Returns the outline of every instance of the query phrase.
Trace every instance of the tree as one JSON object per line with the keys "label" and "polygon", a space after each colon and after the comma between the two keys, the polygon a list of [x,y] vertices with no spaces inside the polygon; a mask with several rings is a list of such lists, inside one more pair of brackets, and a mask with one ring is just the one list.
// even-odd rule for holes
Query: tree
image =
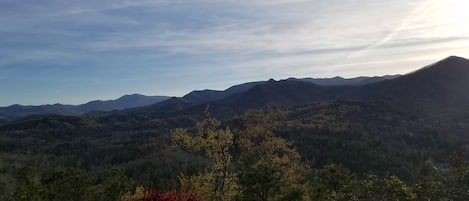
{"label": "tree", "polygon": [[172,139],[175,144],[193,153],[202,153],[208,160],[208,166],[205,172],[198,175],[189,177],[182,175],[180,177],[181,185],[184,191],[193,191],[200,196],[207,196],[206,199],[216,201],[223,201],[230,200],[234,197],[235,181],[235,175],[229,169],[233,157],[229,150],[233,147],[233,135],[230,129],[227,127],[223,129],[219,121],[207,115],[207,118],[196,125],[196,132],[193,136],[189,134],[187,129],[176,129],[171,134]]}
{"label": "tree", "polygon": [[389,177],[384,179],[384,187],[385,187],[384,191],[385,199],[383,200],[392,201],[408,201],[413,200],[417,197],[416,196],[412,191],[412,189],[408,186],[396,176],[393,175]]}
{"label": "tree", "polygon": [[137,186],[132,194],[130,191],[126,193],[121,197],[121,201],[128,201],[139,200],[143,198],[145,194],[145,188],[142,186]]}
{"label": "tree", "polygon": [[432,180],[426,180],[422,182],[413,186],[413,189],[415,193],[417,198],[416,200],[419,201],[440,201],[444,199],[445,197],[443,185],[441,182]]}
{"label": "tree", "polygon": [[[240,129],[236,131],[236,146],[239,152],[237,164],[238,172],[238,181],[240,186],[238,199],[245,200],[299,200],[308,199],[307,194],[308,188],[307,177],[310,171],[309,164],[302,161],[301,156],[287,141],[275,135],[275,132],[278,126],[277,122],[281,122],[285,114],[280,111],[276,111],[269,113],[251,111],[240,117],[237,121],[239,125]],[[270,193],[275,190],[275,193]]]}
{"label": "tree", "polygon": [[382,187],[382,183],[378,178],[378,176],[373,174],[368,173],[363,176],[363,178],[361,182],[360,190],[358,194],[359,198],[359,200],[368,201],[383,200]]}
{"label": "tree", "polygon": [[117,168],[115,167],[106,171],[102,185],[103,193],[105,201],[106,200],[114,201],[119,200],[122,195],[127,192],[128,192],[133,189],[133,184],[132,180],[128,178],[125,174],[125,170],[121,168]]}
{"label": "tree", "polygon": [[255,165],[246,169],[239,175],[238,182],[240,189],[240,193],[237,198],[237,200],[266,201],[273,200],[279,196],[279,192],[281,188],[285,183],[282,178],[282,171],[278,168],[268,164],[261,164],[259,163]]}
{"label": "tree", "polygon": [[447,197],[452,200],[457,201],[464,201],[469,200],[469,166],[462,158],[458,157],[451,157],[450,160],[450,164],[449,171],[446,177]]}
{"label": "tree", "polygon": [[331,164],[325,166],[316,173],[314,185],[314,197],[319,200],[335,200],[339,201],[354,200],[358,200],[354,193],[354,187],[356,184],[354,177],[355,177],[350,171],[341,165]]}
{"label": "tree", "polygon": [[71,169],[64,171],[54,172],[51,176],[43,180],[43,184],[47,190],[47,201],[60,201],[64,200],[77,201],[91,200],[95,196],[95,192],[93,188],[96,181],[96,176],[79,169]]}
{"label": "tree", "polygon": [[408,186],[396,176],[393,175],[382,179],[378,178],[378,176],[373,174],[365,174],[364,178],[361,184],[359,196],[359,200],[373,201],[377,200],[386,201],[411,201],[417,198],[416,194],[413,192],[412,188]]}
{"label": "tree", "polygon": [[30,200],[38,201],[47,200],[44,198],[45,194],[45,189],[38,178],[36,177],[32,177],[28,176],[23,182],[19,183],[19,185],[14,193],[10,199],[10,201],[32,201]]}

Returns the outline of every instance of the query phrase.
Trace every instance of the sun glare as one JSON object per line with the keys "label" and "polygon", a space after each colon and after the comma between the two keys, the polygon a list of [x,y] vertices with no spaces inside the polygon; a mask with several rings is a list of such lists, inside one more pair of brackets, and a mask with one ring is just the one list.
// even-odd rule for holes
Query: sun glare
{"label": "sun glare", "polygon": [[469,56],[469,48],[467,45],[469,42],[469,0],[423,0],[411,15],[404,21],[401,33],[397,35],[397,38],[414,38],[422,40],[435,41],[440,41],[432,45],[433,48],[437,47],[441,50],[434,53],[440,57],[447,55]]}
{"label": "sun glare", "polygon": [[428,19],[434,22],[432,23],[439,23],[435,25],[442,27],[440,28],[441,32],[443,36],[450,37],[469,37],[469,0],[431,0],[432,13],[428,13],[434,16]]}

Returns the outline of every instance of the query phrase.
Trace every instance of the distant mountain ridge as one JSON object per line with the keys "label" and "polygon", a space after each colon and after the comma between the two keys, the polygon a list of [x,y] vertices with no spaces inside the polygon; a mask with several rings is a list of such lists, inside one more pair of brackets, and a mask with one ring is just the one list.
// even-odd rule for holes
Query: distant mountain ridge
{"label": "distant mountain ridge", "polygon": [[[401,75],[386,75],[384,76],[377,76],[371,77],[363,76],[352,78],[344,78],[339,76],[331,78],[308,78],[298,79],[300,80],[310,82],[318,85],[325,86],[361,86],[374,83],[380,82],[386,80],[394,79],[400,76]],[[292,79],[296,79],[294,78],[289,78]]]}
{"label": "distant mountain ridge", "polygon": [[204,103],[219,100],[238,93],[242,93],[259,84],[261,84],[265,82],[263,81],[260,81],[256,82],[250,82],[233,86],[228,88],[228,89],[222,91],[206,89],[207,90],[197,90],[193,91],[182,97],[183,100],[186,101],[196,104]]}
{"label": "distant mountain ridge", "polygon": [[113,100],[104,101],[98,100],[89,102],[78,106],[78,110],[84,112],[96,110],[99,111],[105,111],[120,110],[130,108],[146,106],[161,102],[168,99],[168,96],[148,96],[137,94],[133,94],[131,95],[125,95],[117,99]]}
{"label": "distant mountain ridge", "polygon": [[[315,79],[309,78],[299,79],[293,78],[277,81],[272,79],[264,82],[257,82],[244,87],[236,93],[227,93],[227,91],[219,91],[215,92],[210,90],[196,91],[182,98],[174,98],[144,109],[150,111],[158,112],[166,112],[182,110],[202,111],[206,105],[210,105],[211,113],[216,115],[220,118],[229,117],[251,109],[270,108],[286,108],[321,101],[348,100],[359,100],[384,104],[388,107],[418,115],[455,117],[465,115],[469,117],[469,112],[460,108],[469,108],[469,94],[465,90],[469,85],[469,60],[460,57],[452,56],[413,72],[402,76],[362,77],[347,79],[338,77],[326,79]],[[203,98],[193,99],[195,94]],[[212,96],[202,95],[212,93]],[[169,105],[178,107],[168,107]]]}
{"label": "distant mountain ridge", "polygon": [[378,77],[368,77],[346,78],[339,77],[327,78],[292,78],[276,81],[275,80],[251,82],[233,86],[225,90],[195,90],[182,97],[175,97],[171,98],[164,96],[150,97],[136,94],[124,96],[118,99],[109,101],[94,101],[81,105],[76,106],[56,104],[57,105],[28,106],[14,105],[7,107],[0,108],[0,118],[20,117],[35,114],[53,114],[70,115],[87,113],[93,111],[107,111],[122,110],[121,115],[130,112],[160,113],[175,112],[179,111],[186,113],[202,110],[209,104],[212,113],[227,117],[251,109],[281,107],[285,108],[319,101],[342,100],[355,100],[372,101],[384,103],[389,107],[407,111],[417,114],[448,115],[469,116],[469,112],[462,111],[458,108],[469,108],[469,94],[464,91],[469,85],[469,60],[459,57],[451,56],[407,75],[389,75]]}
{"label": "distant mountain ridge", "polygon": [[469,60],[459,57],[451,56],[440,61],[416,71],[405,75],[394,77],[380,78],[378,82],[373,82],[366,84],[358,84],[374,78],[369,78],[362,80],[358,78],[346,85],[321,85],[313,83],[309,80],[301,79],[292,79],[276,81],[271,81],[255,86],[248,91],[235,97],[231,97],[214,103],[213,105],[223,105],[221,112],[230,107],[239,108],[236,112],[240,112],[250,109],[266,107],[287,107],[296,106],[313,102],[337,100],[358,100],[372,102],[377,102],[396,109],[418,115],[422,115],[428,117],[440,117],[452,118],[469,116],[469,112],[461,108],[469,108],[469,93],[466,92],[469,87]]}
{"label": "distant mountain ridge", "polygon": [[21,117],[32,115],[54,114],[65,115],[75,115],[82,114],[94,111],[107,111],[120,110],[130,108],[140,107],[155,104],[168,99],[170,97],[164,96],[148,96],[137,94],[133,94],[131,95],[125,95],[117,99],[104,101],[100,100],[91,101],[87,103],[79,105],[70,105],[56,104],[50,105],[28,106],[19,105],[17,104],[6,107],[0,107],[0,119],[5,119]]}
{"label": "distant mountain ridge", "polygon": [[[269,81],[260,81],[256,82],[250,82],[238,85],[233,86],[223,91],[213,90],[205,89],[207,90],[199,90],[193,91],[186,95],[182,97],[183,100],[195,104],[207,103],[210,102],[217,101],[235,94],[243,93],[258,85],[264,84]],[[383,76],[368,77],[364,76],[353,78],[343,78],[338,76],[331,78],[289,78],[285,80],[292,80],[303,81],[311,83],[322,86],[361,86],[369,84],[376,83],[386,80],[395,79],[401,75],[387,75]]]}

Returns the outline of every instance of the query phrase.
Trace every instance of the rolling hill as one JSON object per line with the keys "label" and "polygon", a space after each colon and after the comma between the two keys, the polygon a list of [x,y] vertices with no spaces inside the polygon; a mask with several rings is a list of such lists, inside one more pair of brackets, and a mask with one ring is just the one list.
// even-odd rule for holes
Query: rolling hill
{"label": "rolling hill", "polygon": [[169,98],[165,96],[146,96],[138,94],[134,94],[132,95],[126,95],[119,98],[115,100],[110,100],[104,101],[98,100],[79,105],[66,105],[60,104],[48,105],[32,106],[14,105],[6,107],[0,107],[0,119],[8,119],[28,116],[29,115],[44,115],[48,114],[69,115],[77,115],[86,113],[94,111],[107,111],[120,110],[129,108],[140,107],[154,104],[165,100]]}

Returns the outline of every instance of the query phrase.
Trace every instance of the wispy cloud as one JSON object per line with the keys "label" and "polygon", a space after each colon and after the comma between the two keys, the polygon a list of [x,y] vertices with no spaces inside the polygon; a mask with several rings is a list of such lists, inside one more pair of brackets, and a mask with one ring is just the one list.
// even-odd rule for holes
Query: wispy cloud
{"label": "wispy cloud", "polygon": [[[405,0],[376,1],[372,0],[354,1],[332,0],[268,0],[236,1],[196,0],[192,1],[176,0],[73,0],[69,1],[45,0],[39,4],[33,0],[21,1],[7,0],[0,2],[0,69],[4,73],[22,75],[24,86],[38,74],[72,80],[70,86],[80,86],[79,79],[100,80],[104,91],[108,94],[112,91],[118,96],[124,91],[142,91],[158,93],[172,93],[201,88],[224,88],[235,82],[295,76],[328,77],[337,75],[346,76],[404,73],[451,54],[469,56],[467,46],[469,39],[469,22],[464,10],[454,5],[465,0],[450,0],[446,1],[430,0],[409,1]],[[126,88],[120,91],[105,84],[122,82],[119,87]],[[12,92],[24,90],[19,87],[7,91]],[[38,83],[31,82],[28,87],[33,87]]]}
{"label": "wispy cloud", "polygon": [[385,37],[370,45],[358,51],[352,53],[348,58],[349,59],[356,57],[362,56],[365,52],[382,45],[385,44],[396,37],[401,31],[409,26],[412,21],[421,11],[425,6],[426,0],[422,0],[419,5],[417,5],[415,9],[406,17],[402,20],[399,25],[392,30],[389,34],[385,35]]}

